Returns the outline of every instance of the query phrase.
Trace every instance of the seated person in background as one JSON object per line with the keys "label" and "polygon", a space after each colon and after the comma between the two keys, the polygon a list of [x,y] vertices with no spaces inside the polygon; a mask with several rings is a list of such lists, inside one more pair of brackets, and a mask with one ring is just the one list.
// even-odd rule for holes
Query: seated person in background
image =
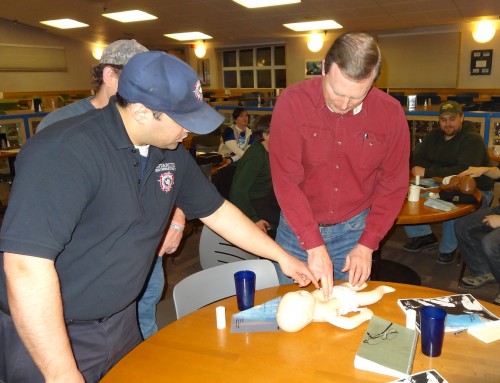
{"label": "seated person in background", "polygon": [[[471,275],[463,277],[461,281],[461,286],[467,288],[478,288],[488,283],[500,283],[500,206],[480,209],[466,216],[457,219],[455,226],[455,231],[461,255],[465,263],[471,271]],[[486,176],[496,179],[500,179],[500,169],[497,167],[470,167],[459,175],[468,175],[473,177]],[[500,291],[494,300],[495,304],[500,305]]]}
{"label": "seated person in background", "polygon": [[252,130],[248,126],[248,112],[243,107],[236,107],[233,111],[233,115],[234,125],[225,129],[222,133],[222,142],[219,149],[219,153],[226,157],[230,157],[233,162],[234,162],[240,159],[245,151],[253,141]]}
{"label": "seated person in background", "polygon": [[271,115],[262,115],[257,121],[253,130],[254,142],[248,149],[240,160],[236,163],[236,169],[231,186],[229,200],[235,205],[262,230],[274,238],[279,221],[280,209],[274,193],[271,176],[269,157],[269,146]]}
{"label": "seated person in background", "polygon": [[[411,174],[415,176],[426,177],[444,177],[458,174],[464,171],[470,166],[489,166],[490,162],[482,137],[470,127],[462,126],[464,118],[460,105],[454,101],[446,101],[440,105],[439,123],[440,129],[436,129],[428,133],[424,138],[422,143],[416,147]],[[437,239],[429,225],[411,225],[404,228],[411,241],[403,246],[406,251],[415,252],[437,246]],[[442,237],[439,247],[438,263],[447,264],[452,263],[457,246],[457,240],[455,236],[454,226],[455,220],[449,220],[442,223]],[[493,197],[493,180],[487,177],[481,177],[476,180],[477,186],[483,193],[482,206],[489,206]]]}

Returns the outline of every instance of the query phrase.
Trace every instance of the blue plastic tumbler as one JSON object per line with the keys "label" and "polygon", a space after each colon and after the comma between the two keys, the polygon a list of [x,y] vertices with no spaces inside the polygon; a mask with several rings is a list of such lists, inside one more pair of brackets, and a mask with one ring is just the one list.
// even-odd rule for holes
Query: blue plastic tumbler
{"label": "blue plastic tumbler", "polygon": [[253,307],[254,305],[255,287],[256,275],[253,271],[247,270],[242,270],[244,271],[239,271],[234,274],[236,292],[238,307],[239,310],[242,311]]}
{"label": "blue plastic tumbler", "polygon": [[442,308],[431,306],[426,306],[421,308],[421,345],[423,354],[430,357],[437,357],[441,355],[442,348],[445,330],[445,325],[446,311]]}

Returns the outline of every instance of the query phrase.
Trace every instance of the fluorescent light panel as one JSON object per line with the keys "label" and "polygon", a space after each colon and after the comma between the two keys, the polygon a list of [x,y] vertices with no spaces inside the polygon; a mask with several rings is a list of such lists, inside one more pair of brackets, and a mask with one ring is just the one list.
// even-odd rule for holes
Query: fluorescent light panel
{"label": "fluorescent light panel", "polygon": [[177,40],[182,41],[201,40],[212,39],[212,36],[210,36],[200,32],[186,32],[184,33],[183,33],[164,34],[164,36]]}
{"label": "fluorescent light panel", "polygon": [[257,8],[273,6],[285,5],[290,4],[299,3],[302,1],[300,0],[232,0],[235,2],[245,7],[250,8]]}
{"label": "fluorescent light panel", "polygon": [[157,17],[155,16],[139,10],[130,10],[128,11],[118,12],[102,14],[102,16],[124,23],[143,21],[157,19]]}
{"label": "fluorescent light panel", "polygon": [[293,30],[298,32],[307,31],[312,31],[332,29],[339,29],[344,27],[333,20],[321,20],[323,21],[302,22],[298,23],[294,23],[282,24],[286,27]]}
{"label": "fluorescent light panel", "polygon": [[72,19],[58,19],[56,20],[51,20],[41,21],[40,23],[57,28],[62,29],[69,29],[76,28],[87,27],[90,25],[83,23],[82,23]]}

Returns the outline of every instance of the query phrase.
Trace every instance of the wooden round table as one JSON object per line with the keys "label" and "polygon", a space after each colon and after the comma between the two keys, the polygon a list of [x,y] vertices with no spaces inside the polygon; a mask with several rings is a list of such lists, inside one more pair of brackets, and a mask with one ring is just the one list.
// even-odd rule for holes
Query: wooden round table
{"label": "wooden round table", "polygon": [[[367,328],[367,322],[352,330],[343,330],[327,323],[312,323],[298,333],[279,332],[230,333],[231,316],[238,312],[236,300],[234,296],[198,310],[170,324],[130,352],[103,378],[102,383],[143,382],[309,382],[363,383],[392,381],[396,378],[360,370],[354,369],[354,358]],[[430,359],[422,354],[419,340],[413,367],[413,373],[434,368],[449,381],[454,383],[471,382],[500,382],[500,365],[497,360],[500,353],[500,342],[485,344],[466,332],[457,335],[445,333],[442,356]],[[405,316],[397,304],[397,298],[428,298],[454,294],[445,291],[410,285],[369,281],[367,290],[382,284],[393,286],[397,291],[385,295],[380,302],[368,307],[378,316],[405,326]],[[264,303],[289,291],[298,290],[297,285],[287,285],[256,291],[256,304]],[[215,306],[225,306],[228,326],[221,331],[216,328]],[[500,316],[500,307],[484,302],[480,302],[495,315]],[[307,289],[311,291],[314,287],[310,285]]]}
{"label": "wooden round table", "polygon": [[[482,194],[479,190],[475,190],[474,195],[479,202],[476,204],[455,204],[457,209],[449,211],[441,211],[424,205],[426,199],[421,197],[418,202],[410,202],[406,199],[404,202],[396,221],[396,223],[405,225],[412,224],[419,224],[439,222],[458,218],[471,213],[478,209],[480,207],[482,199]],[[438,189],[429,189],[427,190],[422,190],[421,194],[428,191],[433,192],[438,192]]]}

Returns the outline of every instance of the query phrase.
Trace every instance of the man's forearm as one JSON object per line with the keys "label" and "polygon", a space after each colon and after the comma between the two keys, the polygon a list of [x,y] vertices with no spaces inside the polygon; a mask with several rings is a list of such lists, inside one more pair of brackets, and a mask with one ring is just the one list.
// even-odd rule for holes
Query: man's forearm
{"label": "man's forearm", "polygon": [[83,378],[79,372],[72,351],[65,326],[59,282],[53,261],[41,258],[9,253],[4,253],[4,267],[6,276],[7,290],[10,311],[18,333],[33,359],[45,378],[47,382],[65,381],[70,382],[83,382]]}

